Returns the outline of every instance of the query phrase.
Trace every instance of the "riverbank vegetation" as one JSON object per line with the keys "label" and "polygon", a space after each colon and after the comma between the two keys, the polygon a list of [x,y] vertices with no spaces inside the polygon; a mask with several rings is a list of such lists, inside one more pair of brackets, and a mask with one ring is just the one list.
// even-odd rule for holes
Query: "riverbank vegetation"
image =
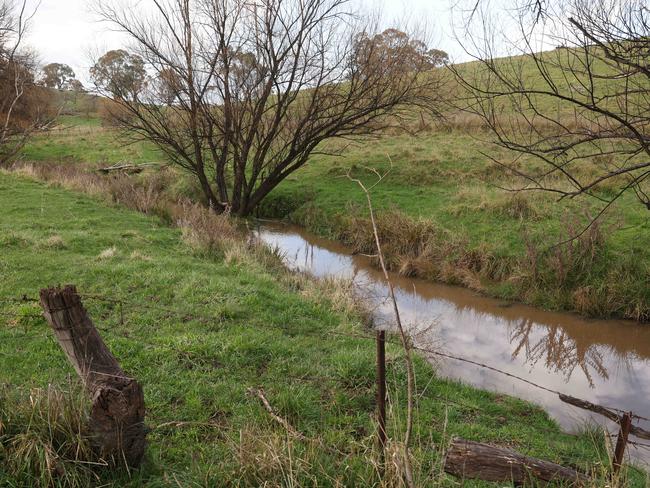
{"label": "riverbank vegetation", "polygon": [[346,178],[347,173],[370,180],[374,175],[366,167],[390,172],[381,184],[373,190],[373,198],[379,210],[380,228],[391,268],[401,273],[468,287],[494,296],[520,301],[548,309],[577,311],[586,315],[605,317],[616,316],[645,321],[650,317],[650,293],[646,285],[650,262],[650,252],[641,242],[650,236],[646,209],[636,204],[632,195],[623,196],[612,209],[581,234],[600,209],[590,200],[565,200],[557,203],[555,196],[544,193],[512,193],[497,188],[508,183],[501,172],[488,164],[480,153],[486,146],[461,131],[453,129],[422,133],[416,136],[393,136],[349,145],[343,158],[316,157],[300,177],[285,182],[260,210],[259,216],[288,219],[322,235],[342,240],[356,252],[373,254],[373,242],[362,196]]}
{"label": "riverbank vegetation", "polygon": [[[590,316],[650,320],[650,249],[643,244],[650,236],[645,193],[644,133],[644,79],[637,70],[625,71],[637,51],[618,39],[571,42],[553,51],[493,60],[491,50],[472,63],[440,67],[441,53],[393,28],[373,35],[336,38],[351,65],[330,67],[309,61],[281,69],[288,58],[263,59],[277,69],[269,74],[250,58],[223,53],[215,61],[238,69],[214,72],[214,89],[226,94],[216,110],[207,89],[197,101],[190,97],[194,66],[185,66],[186,59],[173,59],[171,74],[160,60],[168,55],[146,36],[162,21],[155,16],[142,23],[108,7],[103,16],[138,39],[138,56],[116,50],[100,58],[91,73],[100,92],[111,98],[82,97],[54,131],[36,137],[21,151],[22,160],[73,163],[158,162],[176,166],[189,197],[219,212],[287,219],[349,244],[353,252],[373,254],[374,245],[362,194],[348,178],[374,178],[373,170],[389,173],[373,193],[389,268],[403,274],[465,286],[482,293],[550,309],[575,311]],[[162,10],[164,37],[181,53],[192,49],[172,33],[180,25],[191,31],[188,12]],[[271,36],[244,34],[231,40],[238,51],[273,53]],[[319,79],[318,89],[291,84],[281,94],[261,89],[264,80],[281,80],[289,73],[300,79]],[[305,47],[305,59],[325,60],[329,48],[318,39]],[[592,12],[576,0],[577,22],[594,30]],[[286,29],[279,44],[316,28],[301,18],[297,30]],[[341,18],[322,13],[320,2],[313,2],[314,15],[327,26]],[[133,76],[109,76],[117,67],[128,68]],[[144,64],[157,69],[146,84]],[[625,107],[606,102],[616,98],[630,101]],[[578,66],[585,55],[590,61],[582,71]],[[620,12],[636,13],[634,6]]]}
{"label": "riverbank vegetation", "polygon": [[[111,486],[227,486],[288,485],[348,486],[378,484],[374,426],[374,343],[362,338],[368,332],[349,290],[334,282],[321,283],[287,272],[273,251],[242,240],[238,229],[206,210],[184,210],[180,229],[169,227],[162,219],[123,208],[90,181],[50,172],[50,185],[32,180],[36,174],[23,169],[23,175],[0,173],[2,247],[0,297],[3,302],[0,362],[3,388],[0,409],[0,481],[19,486],[87,486],[88,482]],[[147,460],[142,470],[114,479],[88,462],[81,418],[85,412],[64,354],[51,336],[36,304],[19,300],[49,283],[75,282],[87,297],[85,304],[123,368],[144,384],[150,434]],[[476,390],[438,377],[423,359],[416,359],[417,410],[412,451],[418,486],[455,486],[456,482],[441,473],[440,462],[448,441],[455,435],[508,445],[541,457],[593,470],[608,463],[600,434],[587,432],[578,436],[565,434],[540,410],[517,399]],[[405,415],[403,393],[406,379],[399,346],[389,345],[390,449],[398,449]],[[263,388],[270,402],[306,439],[294,439],[272,420],[257,398],[247,394],[247,388]],[[390,465],[383,486],[399,486],[400,474]],[[641,484],[643,475],[631,468],[626,476]],[[81,188],[94,194],[90,197],[61,187]],[[124,301],[121,310],[114,300]]]}
{"label": "riverbank vegetation", "polygon": [[[297,176],[289,177],[263,201],[256,214],[261,217],[288,219],[322,235],[338,239],[351,246],[352,251],[373,254],[373,241],[362,194],[346,175],[370,179],[375,176],[365,168],[390,171],[384,181],[372,191],[390,268],[404,274],[465,286],[493,296],[529,303],[547,309],[577,311],[586,315],[604,317],[615,316],[647,321],[650,308],[650,289],[645,285],[650,267],[650,251],[643,244],[650,236],[646,210],[637,204],[632,194],[623,196],[610,211],[578,239],[552,247],[578,234],[599,210],[597,203],[587,199],[558,201],[548,193],[513,193],[497,188],[508,183],[508,176],[481,154],[490,148],[488,132],[475,126],[476,119],[456,116],[445,126],[425,126],[413,135],[386,133],[380,137],[351,142],[334,142],[344,148],[342,156],[321,155],[312,157]],[[96,112],[88,117],[79,112],[62,118],[60,126],[52,132],[32,138],[21,155],[25,161],[94,167],[122,162],[165,162],[164,156],[145,142],[132,142],[116,129],[104,124]],[[201,192],[190,179],[178,174],[173,184],[189,198],[201,200]],[[504,158],[508,154],[502,149],[493,149]]]}

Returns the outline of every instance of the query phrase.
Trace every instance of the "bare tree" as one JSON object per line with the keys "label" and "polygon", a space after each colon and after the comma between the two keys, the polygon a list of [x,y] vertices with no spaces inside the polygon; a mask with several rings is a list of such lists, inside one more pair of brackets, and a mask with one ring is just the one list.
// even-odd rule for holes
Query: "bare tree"
{"label": "bare tree", "polygon": [[[513,190],[542,190],[554,192],[561,198],[588,195],[602,201],[601,214],[626,193],[632,193],[650,210],[650,132],[650,22],[647,2],[640,0],[579,0],[535,2],[523,1],[515,11],[513,29],[494,28],[489,19],[489,10],[476,11],[482,6],[477,3],[465,25],[464,47],[479,62],[472,65],[459,65],[451,67],[461,85],[468,90],[469,96],[463,103],[464,109],[478,116],[494,135],[496,144],[515,153],[511,160],[494,159],[518,182],[507,188]],[[504,58],[502,48],[509,40],[521,56]],[[524,163],[526,155],[541,164]]]}
{"label": "bare tree", "polygon": [[242,216],[249,215],[272,190],[289,175],[304,165],[312,154],[328,150],[322,144],[329,139],[371,134],[399,121],[400,117],[418,107],[435,108],[439,82],[428,56],[410,57],[407,70],[404,60],[370,43],[361,48],[360,38],[371,39],[375,31],[348,10],[350,0],[152,0],[153,14],[115,8],[106,2],[96,7],[102,16],[131,36],[135,53],[143,59],[149,78],[133,99],[112,97],[126,110],[121,118],[123,126],[158,145],[175,164],[196,175],[209,205],[217,212],[229,211]]}
{"label": "bare tree", "polygon": [[52,113],[50,100],[34,85],[35,62],[33,54],[23,48],[24,37],[36,10],[28,11],[26,0],[16,4],[10,0],[0,0],[0,165],[4,164],[15,156],[22,147],[31,133],[51,120]]}

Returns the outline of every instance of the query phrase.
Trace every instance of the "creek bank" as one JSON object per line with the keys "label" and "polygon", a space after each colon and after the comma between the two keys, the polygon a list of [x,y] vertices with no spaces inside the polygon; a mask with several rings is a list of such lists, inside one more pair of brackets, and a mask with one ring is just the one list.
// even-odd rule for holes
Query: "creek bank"
{"label": "creek bank", "polygon": [[[575,312],[591,318],[619,318],[645,322],[650,321],[650,288],[647,281],[650,274],[650,264],[634,258],[634,253],[615,251],[608,241],[612,228],[610,224],[598,221],[577,238],[553,247],[544,233],[521,235],[523,243],[521,250],[504,253],[479,242],[471,242],[469,235],[461,230],[451,230],[433,219],[415,218],[397,209],[378,210],[376,218],[387,266],[400,275],[465,287],[488,296],[528,304],[547,310]],[[334,210],[318,203],[316,196],[279,191],[277,195],[271,195],[259,210],[258,217],[288,221],[321,236],[337,240],[350,247],[353,253],[374,255],[374,236],[366,209],[353,205]],[[567,237],[578,235],[582,225],[580,220],[567,217],[563,223]]]}
{"label": "creek bank", "polygon": [[[589,401],[650,417],[646,398],[637,392],[650,390],[650,328],[632,321],[587,319],[574,314],[545,311],[521,304],[510,304],[478,294],[466,289],[393,274],[392,278],[403,322],[416,347],[442,375],[457,379],[479,388],[517,396],[540,405],[568,431],[577,431],[590,421],[616,432],[618,426],[603,417],[568,405],[549,389],[572,395]],[[256,232],[262,240],[281,253],[290,268],[324,279],[349,279],[354,285],[353,290],[370,312],[373,323],[382,328],[391,328],[393,323],[392,309],[386,301],[388,289],[382,274],[367,256],[355,255],[339,242],[321,238],[299,227],[263,221]],[[431,350],[462,357],[477,363],[485,364],[520,378],[524,381],[472,364],[449,359],[442,359]],[[649,460],[644,450],[633,453],[640,459]],[[640,427],[650,430],[650,422],[641,422]]]}
{"label": "creek bank", "polygon": [[[154,431],[150,437],[151,464],[131,480],[105,480],[108,486],[157,486],[176,474],[188,484],[235,484],[255,487],[265,480],[280,484],[290,472],[292,483],[308,485],[335,481],[348,486],[376,483],[373,457],[374,349],[367,341],[337,334],[361,329],[358,318],[336,308],[343,300],[275,266],[276,259],[250,249],[247,244],[203,249],[199,237],[189,235],[194,251],[184,246],[181,231],[165,225],[157,218],[107,204],[99,186],[93,186],[94,199],[56,186],[67,186],[63,175],[50,186],[19,176],[0,173],[0,200],[7,211],[0,217],[5,275],[0,285],[0,296],[4,299],[31,293],[45,283],[76,281],[85,291],[126,297],[131,305],[124,312],[124,324],[110,303],[94,302],[91,311],[112,334],[108,338],[128,370],[143,381],[150,406],[148,422],[159,426],[180,420],[201,423],[206,427]],[[588,467],[604,461],[601,440],[593,441],[589,432],[576,438],[561,432],[545,412],[522,400],[478,390],[437,376],[423,360],[417,360],[417,373],[421,386],[414,452],[422,485],[449,486],[456,482],[438,477],[440,456],[448,436],[456,435],[483,441],[506,442],[542,458]],[[45,325],[19,307],[2,311],[15,314],[18,327],[0,328],[0,371],[4,371],[3,384],[42,386],[52,382],[63,384],[69,371],[58,347],[43,334],[24,336],[24,331],[39,332]],[[341,457],[287,437],[268,418],[260,403],[246,396],[246,386],[262,385],[277,411],[300,430],[345,454]],[[400,351],[392,348],[390,374],[394,394],[404,390],[405,378],[397,360]],[[392,405],[398,419],[404,416],[399,394]],[[70,175],[77,189],[89,189],[84,181]],[[391,424],[391,436],[398,440],[401,426]]]}

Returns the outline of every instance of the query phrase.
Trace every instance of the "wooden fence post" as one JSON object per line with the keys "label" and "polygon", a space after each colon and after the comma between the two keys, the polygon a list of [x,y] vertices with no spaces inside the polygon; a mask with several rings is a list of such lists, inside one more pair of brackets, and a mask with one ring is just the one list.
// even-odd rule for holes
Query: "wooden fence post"
{"label": "wooden fence post", "polygon": [[386,432],[386,371],[385,348],[385,331],[376,331],[377,360],[377,392],[378,436],[380,451],[380,457],[383,471],[387,435]]}
{"label": "wooden fence post", "polygon": [[615,450],[612,468],[612,473],[614,477],[619,471],[622,465],[624,459],[624,455],[628,439],[632,424],[632,416],[631,411],[623,415],[620,420],[620,429]]}
{"label": "wooden fence post", "polygon": [[42,289],[40,293],[40,301],[46,319],[53,330],[57,340],[80,377],[92,401],[89,427],[93,449],[103,459],[115,465],[125,464],[131,467],[139,466],[145,450],[144,397],[142,388],[136,380],[126,375],[115,358],[105,344],[83,306],[75,286],[69,285],[63,288]]}

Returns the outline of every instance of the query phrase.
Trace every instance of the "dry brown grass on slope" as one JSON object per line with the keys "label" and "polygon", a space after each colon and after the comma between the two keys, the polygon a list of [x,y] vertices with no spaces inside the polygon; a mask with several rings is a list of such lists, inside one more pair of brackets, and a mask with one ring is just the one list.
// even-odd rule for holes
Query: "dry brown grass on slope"
{"label": "dry brown grass on slope", "polygon": [[135,177],[119,173],[114,175],[102,175],[92,167],[79,165],[18,163],[10,171],[66,188],[104,198],[112,202],[142,213],[159,216],[169,223],[182,229],[185,240],[192,246],[207,251],[223,252],[225,243],[241,240],[245,234],[227,214],[217,215],[209,209],[182,196],[174,195],[169,189],[178,176],[173,170],[164,168],[146,175]]}

